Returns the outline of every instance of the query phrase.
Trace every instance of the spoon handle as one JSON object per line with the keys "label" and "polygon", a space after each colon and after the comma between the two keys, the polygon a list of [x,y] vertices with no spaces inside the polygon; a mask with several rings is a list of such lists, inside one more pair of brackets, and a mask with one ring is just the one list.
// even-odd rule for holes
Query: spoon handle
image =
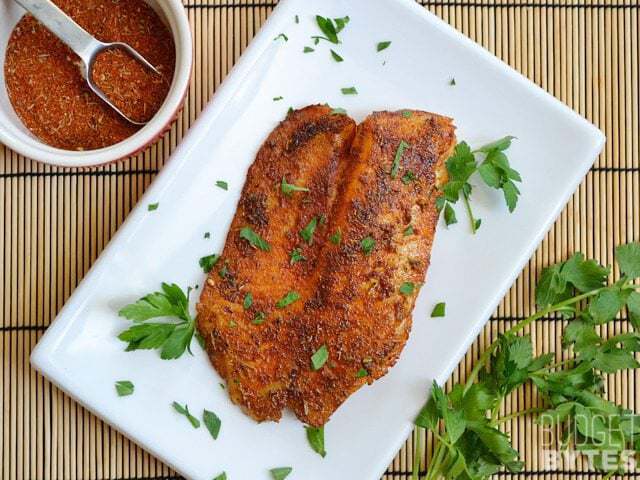
{"label": "spoon handle", "polygon": [[101,46],[99,41],[98,41],[53,3],[49,0],[14,0],[28,11],[48,29],[72,49],[83,61],[87,65],[89,64],[92,52]]}

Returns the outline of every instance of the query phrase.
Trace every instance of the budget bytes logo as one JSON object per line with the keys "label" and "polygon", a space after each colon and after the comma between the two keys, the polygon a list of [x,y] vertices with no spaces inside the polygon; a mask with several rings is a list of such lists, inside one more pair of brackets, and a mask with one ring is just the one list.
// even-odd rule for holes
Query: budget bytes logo
{"label": "budget bytes logo", "polygon": [[614,471],[627,473],[636,471],[638,461],[635,450],[625,449],[625,438],[640,434],[640,416],[631,414],[625,418],[625,422],[619,422],[619,415],[592,415],[587,416],[576,414],[570,426],[561,430],[553,424],[555,419],[550,415],[544,414],[539,417],[542,433],[542,453],[544,470],[576,470],[586,462],[589,469],[609,472]]}

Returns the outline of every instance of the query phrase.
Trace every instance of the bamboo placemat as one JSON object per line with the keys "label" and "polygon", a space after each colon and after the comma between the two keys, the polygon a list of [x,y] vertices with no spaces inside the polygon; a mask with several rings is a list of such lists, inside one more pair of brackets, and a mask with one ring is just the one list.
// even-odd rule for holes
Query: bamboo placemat
{"label": "bamboo placemat", "polygon": [[[36,342],[147,187],[277,2],[240,0],[184,0],[195,39],[195,69],[184,112],[160,142],[127,161],[89,171],[68,170],[37,164],[0,145],[0,194],[2,266],[0,270],[0,323],[2,370],[0,377],[0,454],[2,479],[123,479],[176,478],[175,473],[68,398],[30,368],[29,355]],[[608,143],[600,158],[452,377],[452,381],[462,379],[479,352],[504,329],[533,310],[533,288],[540,268],[578,250],[604,263],[613,263],[613,246],[640,238],[639,81],[638,71],[640,6],[637,0],[458,0],[421,0],[421,4],[491,51],[604,130]],[[596,479],[585,463],[545,466],[542,433],[529,419],[521,418],[507,425],[526,465],[524,473],[500,478]],[[608,377],[608,397],[638,411],[637,391],[640,380],[639,372],[624,372]],[[530,329],[539,351],[560,351],[561,320],[544,318]],[[397,480],[410,478],[414,440],[409,438],[383,478]],[[506,412],[524,408],[536,403],[531,388],[507,401]],[[626,324],[620,320],[608,327],[610,335],[627,329]]]}

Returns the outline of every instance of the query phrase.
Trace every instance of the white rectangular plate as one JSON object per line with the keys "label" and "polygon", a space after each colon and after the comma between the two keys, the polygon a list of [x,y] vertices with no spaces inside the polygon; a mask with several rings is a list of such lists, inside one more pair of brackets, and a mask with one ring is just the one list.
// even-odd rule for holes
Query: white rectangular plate
{"label": "white rectangular plate", "polygon": [[[292,479],[378,479],[412,429],[412,420],[425,400],[432,380],[444,381],[461,358],[600,152],[605,138],[597,129],[474,43],[410,0],[284,0],[276,9],[168,163],[60,313],[33,353],[32,364],[71,396],[188,478],[208,480],[225,470],[230,480],[269,479],[268,468],[293,466]],[[155,351],[125,353],[116,335],[130,324],[115,314],[120,307],[159,287],[161,281],[175,282],[184,287],[205,281],[197,259],[221,250],[248,168],[263,140],[290,108],[325,102],[344,108],[359,122],[371,111],[416,108],[452,116],[458,128],[458,137],[476,146],[508,134],[518,137],[508,154],[523,177],[521,201],[513,215],[508,213],[499,192],[477,187],[472,198],[477,214],[484,221],[476,236],[470,234],[463,211],[459,208],[460,223],[448,229],[440,224],[427,282],[416,305],[412,335],[399,361],[386,377],[356,393],[337,411],[326,427],[327,456],[323,459],[308,447],[303,426],[288,413],[280,423],[256,424],[231,403],[203,351],[194,343],[194,357],[187,355],[175,361],[161,361]],[[332,60],[327,41],[314,46],[309,37],[318,34],[314,14],[333,17],[351,16],[351,22],[340,35],[343,44],[330,46],[346,59],[341,64]],[[215,442],[204,428],[194,429],[170,407],[174,400],[185,403],[199,416],[204,408],[215,411],[223,421],[219,439]],[[114,381],[129,378],[136,386],[135,395],[117,398]],[[440,300],[447,303],[447,318],[430,320],[431,307]],[[340,88],[356,86],[359,95],[342,96]],[[218,178],[229,182],[229,192],[213,186]],[[391,40],[390,48],[376,53],[377,42]],[[159,202],[159,210],[147,212],[147,204]],[[315,47],[315,52],[303,54],[305,44]],[[283,31],[289,40],[273,39]],[[210,230],[212,239],[202,238]]]}

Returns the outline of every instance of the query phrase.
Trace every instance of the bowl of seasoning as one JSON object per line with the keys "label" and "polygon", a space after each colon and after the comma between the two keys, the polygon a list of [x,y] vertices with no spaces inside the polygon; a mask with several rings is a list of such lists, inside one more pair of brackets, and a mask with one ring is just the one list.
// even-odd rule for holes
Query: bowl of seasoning
{"label": "bowl of seasoning", "polygon": [[158,70],[153,74],[122,49],[105,50],[96,57],[92,70],[92,80],[127,117],[135,119],[136,123],[129,122],[92,92],[81,72],[79,58],[60,40],[13,0],[0,0],[0,142],[30,158],[47,163],[67,167],[86,167],[102,165],[137,153],[161,136],[170,126],[182,107],[189,83],[192,63],[191,32],[181,0],[52,0],[56,5],[88,32],[102,42],[121,42],[130,45]]}

